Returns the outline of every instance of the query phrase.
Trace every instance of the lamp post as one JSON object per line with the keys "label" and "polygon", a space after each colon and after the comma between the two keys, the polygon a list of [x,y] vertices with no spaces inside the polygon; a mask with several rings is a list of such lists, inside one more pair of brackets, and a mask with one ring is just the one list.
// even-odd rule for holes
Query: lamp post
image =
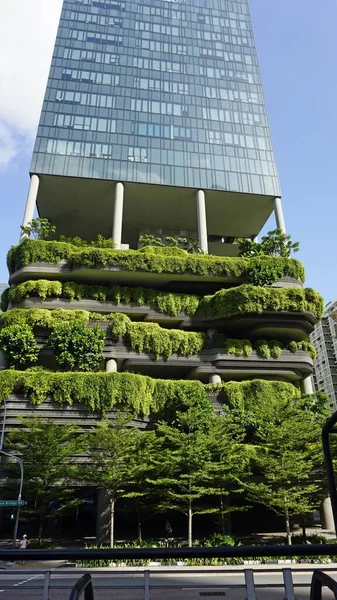
{"label": "lamp post", "polygon": [[[0,454],[1,454],[19,462],[20,468],[20,486],[19,490],[18,501],[20,502],[22,497],[23,480],[24,474],[24,464],[22,459],[15,455],[13,455],[2,450],[0,450]],[[18,528],[20,509],[20,504],[17,507],[15,523],[14,528],[12,546],[14,550],[16,546],[16,541]]]}

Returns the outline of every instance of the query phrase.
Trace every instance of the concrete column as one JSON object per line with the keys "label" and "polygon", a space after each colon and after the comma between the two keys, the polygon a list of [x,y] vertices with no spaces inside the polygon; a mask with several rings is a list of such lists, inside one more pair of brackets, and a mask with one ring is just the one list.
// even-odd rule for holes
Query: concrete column
{"label": "concrete column", "polygon": [[217,329],[215,328],[209,328],[208,330],[207,328],[206,334],[209,339],[212,340],[215,335],[216,335],[217,331]]}
{"label": "concrete column", "polygon": [[120,249],[121,245],[122,233],[123,211],[124,193],[124,187],[122,183],[118,182],[115,187],[114,206],[113,218],[113,222],[112,237],[116,245],[116,249]]}
{"label": "concrete column", "polygon": [[199,243],[200,249],[207,253],[208,251],[208,241],[207,228],[206,211],[205,198],[205,194],[201,189],[197,193],[197,213],[198,229],[198,233]]}
{"label": "concrete column", "polygon": [[113,359],[108,359],[106,363],[106,372],[113,373],[111,372],[116,372],[118,371],[117,362]]}
{"label": "concrete column", "polygon": [[110,503],[108,495],[105,489],[99,488],[97,491],[97,503],[96,526],[96,540],[97,544],[109,545],[110,541]]}
{"label": "concrete column", "polygon": [[304,378],[302,383],[303,387],[303,393],[306,394],[313,394],[314,392],[314,390],[312,380],[312,376],[310,375],[305,378]]}
{"label": "concrete column", "polygon": [[[23,226],[27,226],[27,224],[31,222],[34,216],[38,191],[39,187],[39,178],[35,173],[31,177],[26,203],[24,216],[22,224]],[[21,241],[27,236],[21,231],[20,240]]]}
{"label": "concrete column", "polygon": [[222,381],[220,376],[216,374],[213,374],[209,376],[209,383],[214,384],[220,384],[221,382]]}
{"label": "concrete column", "polygon": [[283,214],[281,198],[278,197],[274,199],[274,210],[276,221],[277,228],[281,230],[283,232],[282,233],[286,234],[286,230],[284,218]]}
{"label": "concrete column", "polygon": [[329,496],[327,497],[326,497],[321,506],[320,515],[321,513],[321,523],[322,529],[324,529],[335,532],[335,528],[332,509],[330,496]]}

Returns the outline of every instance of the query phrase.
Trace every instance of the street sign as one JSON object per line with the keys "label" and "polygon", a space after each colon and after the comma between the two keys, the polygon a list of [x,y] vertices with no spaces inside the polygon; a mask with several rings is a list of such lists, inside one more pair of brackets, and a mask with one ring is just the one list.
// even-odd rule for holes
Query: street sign
{"label": "street sign", "polygon": [[0,507],[12,507],[25,506],[27,503],[27,501],[21,500],[0,500]]}

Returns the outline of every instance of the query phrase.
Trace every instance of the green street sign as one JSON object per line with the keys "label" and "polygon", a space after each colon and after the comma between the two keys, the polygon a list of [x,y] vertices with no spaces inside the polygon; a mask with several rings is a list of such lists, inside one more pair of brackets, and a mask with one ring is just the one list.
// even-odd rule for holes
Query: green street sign
{"label": "green street sign", "polygon": [[0,500],[0,507],[12,507],[25,506],[27,503],[27,501],[21,500]]}

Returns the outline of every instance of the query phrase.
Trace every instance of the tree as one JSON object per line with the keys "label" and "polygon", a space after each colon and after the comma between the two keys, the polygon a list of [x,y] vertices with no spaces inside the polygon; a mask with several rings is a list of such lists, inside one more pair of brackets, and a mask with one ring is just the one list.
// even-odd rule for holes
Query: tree
{"label": "tree", "polygon": [[239,238],[239,256],[247,257],[258,256],[267,256],[290,257],[292,252],[295,253],[299,251],[299,242],[292,242],[290,235],[283,233],[281,229],[276,229],[268,232],[267,235],[262,237],[261,243],[255,242],[246,238]]}
{"label": "tree", "polygon": [[97,424],[87,437],[86,448],[88,455],[89,463],[85,468],[82,475],[87,482],[105,490],[108,497],[110,508],[110,546],[114,547],[114,535],[115,505],[120,498],[135,497],[135,487],[141,480],[144,475],[144,465],[142,461],[142,453],[140,449],[140,438],[141,434],[137,428],[129,426],[131,417],[122,413],[116,413],[114,420],[104,419]]}
{"label": "tree", "polygon": [[134,458],[136,467],[127,497],[131,500],[131,512],[136,514],[137,526],[137,533],[138,543],[142,544],[142,532],[143,522],[154,514],[157,510],[153,500],[153,488],[147,479],[151,476],[155,469],[155,459],[157,456],[157,449],[155,432],[151,431],[147,431],[136,437],[136,444],[134,450]]}
{"label": "tree", "polygon": [[9,325],[0,330],[0,348],[4,353],[8,359],[10,364],[19,369],[31,364],[37,362],[40,350],[31,328],[27,323]]}
{"label": "tree", "polygon": [[291,544],[290,515],[303,515],[315,509],[320,504],[324,482],[322,478],[322,464],[323,460],[320,439],[321,421],[312,409],[306,407],[309,401],[305,398],[299,400],[297,404],[284,404],[275,405],[275,413],[273,419],[265,422],[258,430],[256,434],[256,439],[259,444],[256,449],[255,464],[257,468],[256,474],[261,481],[252,481],[246,485],[249,497],[257,502],[261,503],[284,517],[288,544]]}
{"label": "tree", "polygon": [[93,371],[97,370],[103,357],[102,353],[105,341],[106,333],[97,325],[91,328],[87,328],[85,324],[81,321],[65,322],[55,326],[50,335],[48,340],[48,344],[54,351],[56,361],[60,367],[71,370],[88,371]]}
{"label": "tree", "polygon": [[231,506],[227,501],[231,495],[244,492],[244,482],[250,473],[250,465],[254,450],[252,446],[244,443],[245,432],[242,426],[234,422],[234,421],[228,410],[227,415],[215,414],[210,421],[210,426],[208,436],[208,441],[211,452],[211,460],[207,465],[211,479],[213,488],[216,488],[216,494],[219,498],[219,507],[218,512],[220,520],[221,532],[224,536],[226,525],[226,518],[229,513],[239,510],[247,510],[250,506]]}
{"label": "tree", "polygon": [[48,219],[44,218],[35,218],[30,221],[26,226],[21,226],[22,233],[29,237],[31,237],[34,239],[44,240],[48,240],[52,234],[54,234],[56,230],[56,227],[50,223]]}
{"label": "tree", "polygon": [[158,426],[158,436],[159,456],[157,460],[157,470],[156,479],[152,479],[152,484],[162,492],[161,508],[178,510],[188,517],[188,545],[192,547],[193,539],[193,516],[197,514],[204,514],[217,512],[217,507],[207,507],[203,501],[208,497],[218,493],[217,489],[213,486],[212,472],[209,466],[211,462],[211,452],[208,435],[209,431],[208,419],[209,413],[198,408],[191,407],[185,412],[178,412],[176,419],[171,426],[161,422]]}
{"label": "tree", "polygon": [[[27,513],[38,520],[38,538],[42,538],[44,525],[48,518],[54,517],[56,513],[64,511],[72,505],[71,491],[68,486],[76,471],[75,456],[79,449],[78,429],[70,425],[58,425],[49,419],[34,418],[29,419],[19,418],[22,428],[12,430],[6,438],[6,445],[17,453],[24,460],[24,496],[28,501]],[[14,463],[13,465],[13,476],[17,473]],[[50,504],[55,501],[55,507],[51,510]]]}

